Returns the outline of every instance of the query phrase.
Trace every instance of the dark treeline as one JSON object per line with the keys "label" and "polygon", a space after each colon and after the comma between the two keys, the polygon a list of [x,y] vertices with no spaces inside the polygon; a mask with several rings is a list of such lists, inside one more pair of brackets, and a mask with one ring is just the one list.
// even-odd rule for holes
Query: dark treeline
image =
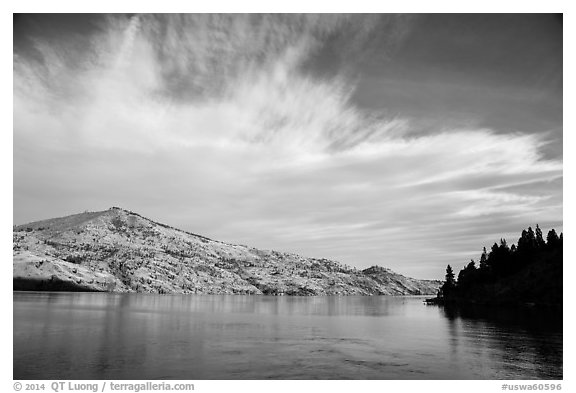
{"label": "dark treeline", "polygon": [[517,244],[509,246],[504,238],[498,243],[494,243],[489,252],[484,248],[477,265],[473,259],[458,273],[457,279],[451,265],[447,266],[445,282],[438,293],[437,301],[444,303],[511,304],[531,304],[551,306],[562,306],[562,281],[563,237],[562,232],[559,236],[554,229],[550,230],[545,240],[541,230],[537,224],[535,231],[530,227],[522,232]]}

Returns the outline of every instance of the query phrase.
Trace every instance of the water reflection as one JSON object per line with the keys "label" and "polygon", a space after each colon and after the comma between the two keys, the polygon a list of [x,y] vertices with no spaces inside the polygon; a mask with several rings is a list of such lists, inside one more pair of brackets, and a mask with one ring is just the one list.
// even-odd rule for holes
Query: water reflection
{"label": "water reflection", "polygon": [[256,296],[178,296],[131,294],[67,293],[38,293],[14,292],[14,379],[255,379],[427,379],[562,378],[562,327],[540,323],[533,326],[521,317],[508,313],[503,320],[471,310],[466,311],[424,306],[420,297],[278,297]]}
{"label": "water reflection", "polygon": [[[497,366],[497,372],[494,378],[512,378],[516,375],[527,375],[527,378],[545,379],[554,376],[561,379],[563,366],[562,361],[563,350],[562,345],[562,315],[553,310],[530,308],[496,308],[478,305],[471,305],[466,307],[447,307],[441,308],[445,317],[452,337],[451,344],[453,352],[457,352],[462,348],[472,350],[471,355],[467,358],[476,360],[474,367],[481,367],[480,359],[487,357],[489,362]],[[497,352],[492,348],[501,348]]]}
{"label": "water reflection", "polygon": [[404,304],[409,301],[408,298],[398,297],[392,302],[386,301],[386,297],[327,297],[269,296],[203,295],[195,296],[185,295],[163,296],[147,294],[114,294],[47,292],[15,292],[15,299],[19,304],[44,302],[52,308],[68,309],[72,306],[76,309],[93,310],[110,309],[114,311],[128,310],[135,312],[173,313],[176,309],[185,312],[234,313],[250,313],[274,315],[286,315],[303,314],[319,316],[348,315],[375,316],[381,316],[405,312]]}

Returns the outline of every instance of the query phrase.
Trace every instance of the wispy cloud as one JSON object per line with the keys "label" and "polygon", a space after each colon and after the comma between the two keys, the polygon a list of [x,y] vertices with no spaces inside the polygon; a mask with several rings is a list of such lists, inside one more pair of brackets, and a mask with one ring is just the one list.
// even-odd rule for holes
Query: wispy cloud
{"label": "wispy cloud", "polygon": [[385,52],[401,44],[413,21],[395,17],[248,15],[147,15],[128,18],[109,17],[101,33],[92,36],[92,46],[76,52],[37,41],[42,63],[18,55],[14,60],[14,133],[15,217],[23,219],[43,218],[45,211],[80,210],[120,205],[222,240],[334,258],[362,267],[378,263],[409,274],[432,277],[442,266],[498,233],[515,233],[533,222],[562,224],[561,184],[555,183],[538,195],[502,189],[520,183],[532,183],[562,176],[562,162],[542,159],[541,150],[546,143],[542,136],[504,133],[488,129],[450,129],[428,134],[412,133],[412,119],[361,110],[350,102],[356,83],[346,66],[322,76],[313,70],[315,55],[337,39],[343,54],[374,50],[373,37],[387,32]]}

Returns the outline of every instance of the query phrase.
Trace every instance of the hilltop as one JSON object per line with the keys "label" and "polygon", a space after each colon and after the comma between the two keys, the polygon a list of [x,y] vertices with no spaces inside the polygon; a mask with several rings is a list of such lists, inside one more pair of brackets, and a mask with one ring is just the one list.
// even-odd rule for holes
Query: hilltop
{"label": "hilltop", "polygon": [[378,266],[362,270],[347,267],[328,259],[307,258],[291,253],[263,250],[241,245],[229,244],[181,230],[156,222],[130,211],[115,207],[101,212],[88,212],[16,226],[13,230],[13,290],[54,290],[165,293],[311,295],[400,295],[435,294],[442,282],[409,278]]}

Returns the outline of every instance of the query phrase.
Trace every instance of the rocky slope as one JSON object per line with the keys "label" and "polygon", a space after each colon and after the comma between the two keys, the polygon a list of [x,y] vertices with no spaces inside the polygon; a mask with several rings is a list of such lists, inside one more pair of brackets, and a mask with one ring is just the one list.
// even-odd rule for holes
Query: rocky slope
{"label": "rocky slope", "polygon": [[13,278],[14,290],[62,290],[167,293],[311,295],[398,295],[435,294],[442,282],[408,278],[377,266],[362,271],[344,266],[337,262],[325,259],[306,258],[295,254],[261,250],[245,246],[228,244],[183,231],[153,221],[119,207],[100,212],[89,212],[17,226],[13,231]]}

